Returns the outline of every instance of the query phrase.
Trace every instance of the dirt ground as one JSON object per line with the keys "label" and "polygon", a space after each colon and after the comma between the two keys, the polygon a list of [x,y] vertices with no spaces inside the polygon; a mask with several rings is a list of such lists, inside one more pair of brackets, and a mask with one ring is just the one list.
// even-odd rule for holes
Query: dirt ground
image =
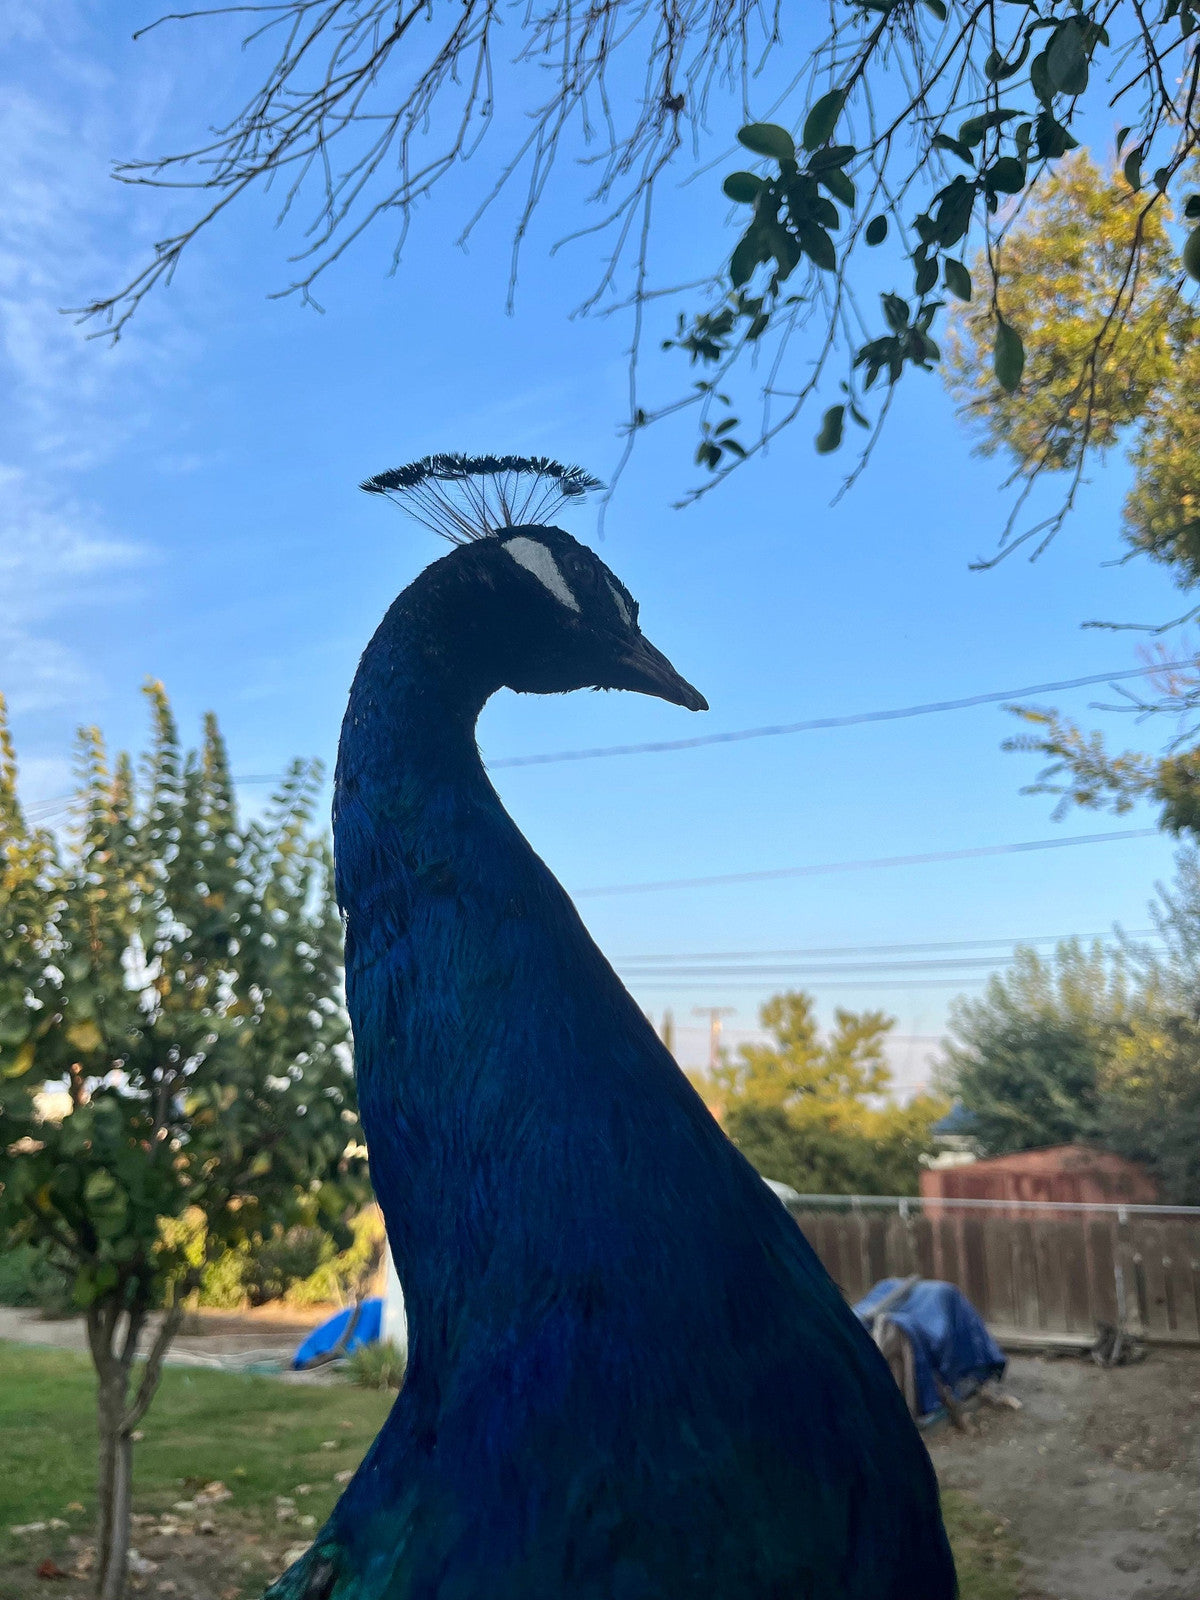
{"label": "dirt ground", "polygon": [[1200,1352],[1153,1349],[1143,1363],[1106,1371],[1081,1358],[1013,1357],[1004,1387],[1023,1403],[1021,1412],[983,1407],[969,1415],[966,1433],[941,1425],[927,1439],[942,1485],[964,1491],[1008,1521],[1023,1553],[1028,1584],[1024,1600],[1200,1600]]}

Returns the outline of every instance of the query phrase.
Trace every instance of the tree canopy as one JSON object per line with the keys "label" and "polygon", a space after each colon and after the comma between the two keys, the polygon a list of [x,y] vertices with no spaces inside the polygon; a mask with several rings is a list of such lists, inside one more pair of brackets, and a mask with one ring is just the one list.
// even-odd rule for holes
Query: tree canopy
{"label": "tree canopy", "polygon": [[1011,969],[990,979],[982,998],[958,1000],[952,1010],[948,1040],[937,1076],[947,1092],[956,1096],[974,1119],[974,1132],[982,1149],[989,1155],[1095,1139],[1102,1133],[1101,1085],[1136,1005],[1122,961],[1098,943],[1086,948],[1074,940],[1061,942],[1050,961],[1029,947],[1017,947]]}
{"label": "tree canopy", "polygon": [[[154,738],[139,768],[124,754],[111,761],[97,729],[81,732],[74,826],[66,838],[27,825],[18,796],[16,759],[0,714],[0,1237],[34,1245],[67,1277],[85,1320],[98,1380],[101,1447],[97,1595],[117,1600],[124,1589],[133,1434],[151,1401],[186,1300],[209,1262],[244,1242],[319,1216],[348,1243],[347,1216],[367,1195],[341,989],[341,930],[333,900],[329,841],[309,831],[319,768],[297,761],[261,819],[240,818],[218,725],[208,716],[200,749],[185,753],[164,691],[149,686]],[[177,1226],[185,1216],[203,1219],[200,1235]],[[164,1313],[144,1350],[153,1311]]]}
{"label": "tree canopy", "polygon": [[[1200,578],[1200,451],[1181,449],[1183,434],[1200,446],[1193,397],[1200,382],[1200,307],[1179,295],[1179,255],[1168,201],[1148,211],[1121,171],[1106,174],[1082,151],[1064,158],[994,247],[992,265],[1007,314],[1022,331],[1027,358],[1022,385],[1010,395],[995,383],[991,369],[992,315],[987,305],[971,304],[953,319],[946,375],[985,452],[1004,451],[1013,463],[1013,480],[1027,482],[1042,469],[1069,474],[1068,503],[1076,492],[1089,451],[1103,453],[1118,444],[1128,445],[1136,476],[1123,508],[1124,533],[1130,548],[1172,565],[1186,583]],[[1121,318],[1111,317],[1118,298],[1125,308]]]}
{"label": "tree canopy", "polygon": [[698,1086],[715,1104],[730,1138],[765,1177],[786,1182],[804,1193],[910,1194],[917,1191],[920,1155],[928,1148],[930,1126],[946,1109],[944,1102],[922,1095],[901,1107],[892,1099],[893,1078],[884,1050],[893,1019],[878,1011],[855,1013],[838,1008],[828,1037],[821,1037],[812,996],[793,990],[772,997],[760,1010],[760,1025],[773,1036],[771,1044],[744,1043]]}
{"label": "tree canopy", "polygon": [[[573,197],[575,230],[604,238],[608,255],[584,302],[591,309],[626,304],[634,320],[632,362],[647,337],[661,337],[704,373],[694,387],[652,404],[632,390],[628,437],[681,404],[698,407],[698,462],[719,478],[795,421],[812,399],[825,406],[816,447],[836,450],[849,420],[875,435],[903,375],[938,364],[937,328],[948,300],[972,303],[994,381],[1007,394],[1020,389],[1028,345],[1021,298],[1009,298],[1000,269],[1001,247],[1027,203],[1101,119],[1121,118],[1115,144],[1134,222],[1099,291],[1106,313],[1056,386],[1060,410],[1088,409],[1092,390],[1147,308],[1140,277],[1146,253],[1167,249],[1157,219],[1172,194],[1190,232],[1167,236],[1178,260],[1174,297],[1200,272],[1200,196],[1186,192],[1187,165],[1200,139],[1196,0],[1167,0],[1152,13],[1134,0],[854,0],[786,21],[777,6],[699,0],[498,8],[486,0],[395,8],[378,0],[282,0],[267,6],[204,6],[162,21],[190,27],[241,14],[257,82],[241,108],[213,105],[212,128],[189,149],[117,166],[123,181],[195,192],[196,210],[128,283],[82,309],[117,334],[149,291],[172,275],[192,239],[250,190],[275,181],[283,212],[306,207],[308,220],[291,290],[310,298],[323,271],[371,228],[391,228],[397,263],[420,202],[470,159],[488,162],[492,191],[465,226],[512,191],[512,280],[537,207],[572,167],[587,180]],[[655,191],[721,147],[741,149],[744,170],[715,172],[695,189],[697,207],[734,206],[732,239],[703,287],[677,291],[656,281],[653,252]],[[1059,464],[1061,428],[1051,427],[1045,459],[1030,469]]]}

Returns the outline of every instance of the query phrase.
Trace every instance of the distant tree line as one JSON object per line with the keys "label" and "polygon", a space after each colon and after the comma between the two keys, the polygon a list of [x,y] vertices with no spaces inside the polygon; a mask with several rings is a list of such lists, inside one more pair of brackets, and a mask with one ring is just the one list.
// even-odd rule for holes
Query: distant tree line
{"label": "distant tree line", "polygon": [[1158,1179],[1167,1203],[1200,1205],[1200,863],[1200,853],[1190,847],[1180,852],[1174,887],[1161,890],[1151,910],[1158,937],[1153,945],[1122,941],[1112,948],[1064,941],[1049,961],[1030,948],[1018,949],[1012,969],[991,979],[982,999],[959,1001],[952,1016],[951,1037],[938,1073],[939,1084],[972,1114],[979,1150],[990,1155],[1073,1141],[1094,1143],[1146,1164]]}

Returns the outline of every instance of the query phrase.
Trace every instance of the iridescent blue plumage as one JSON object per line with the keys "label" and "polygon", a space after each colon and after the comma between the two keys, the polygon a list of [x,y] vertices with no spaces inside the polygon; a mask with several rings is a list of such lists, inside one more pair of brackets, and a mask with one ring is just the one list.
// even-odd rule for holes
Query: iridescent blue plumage
{"label": "iridescent blue plumage", "polygon": [[545,692],[588,685],[639,688],[696,708],[704,703],[637,632],[635,603],[596,557],[558,530],[529,528],[464,545],[426,570],[394,604],[362,659],[344,725],[336,785],[335,835],[360,1098],[372,1169],[410,1315],[410,1363],[405,1385],[384,1428],[312,1549],[270,1592],[281,1600],[950,1600],[956,1590],[930,1464],[889,1373],[782,1206],[722,1134],[584,929],[569,899],[505,813],[475,750],[474,722],[486,698],[502,684]]}

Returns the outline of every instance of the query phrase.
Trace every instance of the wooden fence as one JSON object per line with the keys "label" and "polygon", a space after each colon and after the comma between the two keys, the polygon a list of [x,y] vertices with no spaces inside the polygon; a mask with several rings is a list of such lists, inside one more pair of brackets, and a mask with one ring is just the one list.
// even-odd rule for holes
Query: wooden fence
{"label": "wooden fence", "polygon": [[961,1287],[1000,1341],[1091,1343],[1100,1322],[1116,1326],[1142,1340],[1200,1346],[1200,1208],[1061,1204],[805,1196],[788,1206],[842,1292],[854,1302],[881,1278],[917,1275],[949,1281]]}

